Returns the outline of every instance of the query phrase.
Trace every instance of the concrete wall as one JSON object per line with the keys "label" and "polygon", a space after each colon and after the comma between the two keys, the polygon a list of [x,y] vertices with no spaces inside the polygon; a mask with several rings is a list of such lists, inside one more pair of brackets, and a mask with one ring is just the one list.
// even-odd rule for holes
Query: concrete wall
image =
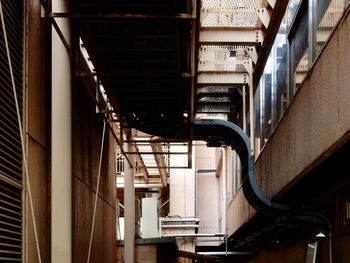
{"label": "concrete wall", "polygon": [[[45,49],[50,48],[50,41],[44,40],[47,35],[51,37],[50,33],[45,31],[45,25],[41,15],[41,9],[39,1],[30,0],[25,2],[27,6],[28,14],[27,12],[28,25],[26,35],[28,48],[25,54],[25,67],[26,71],[25,86],[25,102],[24,107],[25,125],[24,129],[27,141],[27,150],[29,174],[31,185],[35,215],[39,241],[42,262],[51,262],[51,198],[50,154],[51,156],[50,142],[51,138],[50,127],[50,86],[47,82],[50,75],[50,67],[46,67],[45,60]],[[25,235],[25,253],[26,262],[38,262],[37,253],[33,229],[33,225],[29,203],[28,192],[26,192],[25,199],[24,227]]]}
{"label": "concrete wall", "polygon": [[[348,12],[325,48],[305,81],[298,91],[285,114],[258,158],[255,165],[255,171],[258,184],[264,193],[269,197],[273,197],[292,186],[298,179],[304,176],[314,167],[331,154],[342,144],[349,139],[350,121],[350,83],[348,79],[350,72],[350,53],[349,49],[350,37],[350,21]],[[234,231],[250,218],[255,212],[243,199],[242,191],[240,190],[231,206],[230,230]],[[236,213],[238,218],[233,219]]]}
{"label": "concrete wall", "polygon": [[286,247],[279,248],[278,250],[274,251],[273,250],[265,251],[260,252],[254,260],[254,263],[278,263],[282,262],[287,263],[306,263],[307,243],[302,242],[298,242],[300,243],[296,244]]}
{"label": "concrete wall", "polygon": [[[191,217],[195,217],[195,179],[194,168],[187,169],[170,169],[170,209],[169,216]],[[170,166],[187,166],[187,155],[172,155],[170,162]],[[190,251],[193,252],[194,250],[194,242],[185,240],[181,238],[177,238],[177,243],[180,250]],[[183,233],[194,233],[194,228],[183,228],[175,229],[172,228],[164,230],[162,234],[167,234],[167,235]],[[187,146],[172,146],[171,151],[176,152],[183,152],[187,151]]]}
{"label": "concrete wall", "polygon": [[325,158],[334,152],[335,148],[341,145],[344,141],[349,139],[350,121],[350,85],[348,79],[350,72],[350,53],[349,49],[350,37],[350,20],[348,16],[334,34],[313,67],[312,71],[294,98],[288,110],[256,162],[256,174],[260,185],[267,196],[272,197],[278,193],[287,185],[299,177],[303,176],[308,172],[308,168],[312,168]]}
{"label": "concrete wall", "polygon": [[[103,115],[96,113],[94,104],[79,80],[73,90],[73,262],[86,262],[87,258],[92,220],[95,194],[97,183],[99,155],[100,150],[103,124],[102,119]],[[95,225],[90,262],[115,262],[116,226],[116,201],[114,159],[114,145],[113,138],[109,130],[106,130],[106,134],[104,147],[100,186],[98,199]]]}
{"label": "concrete wall", "polygon": [[349,248],[350,240],[350,236],[348,235],[346,236],[339,236],[334,238],[333,243],[333,262],[341,263],[345,263],[350,262]]}
{"label": "concrete wall", "polygon": [[[197,193],[198,195],[198,217],[200,220],[200,226],[198,232],[201,233],[215,233],[220,232],[219,227],[219,218],[220,198],[219,194],[220,184],[220,178],[216,177],[215,172],[209,173],[197,173],[198,187]],[[210,148],[206,147],[204,142],[202,142],[203,146],[195,146],[195,170],[206,168],[216,168],[215,148]]]}
{"label": "concrete wall", "polygon": [[[157,259],[157,245],[136,245],[135,248],[135,263],[154,263],[158,262]],[[120,263],[124,263],[123,259],[124,247],[120,246],[116,248],[116,261],[114,262]]]}
{"label": "concrete wall", "polygon": [[[195,190],[195,184],[194,169],[193,168],[189,169],[170,169],[170,215],[178,215],[182,217],[194,217],[195,213],[195,198],[194,194]],[[187,166],[187,155],[172,155],[170,161],[171,166]],[[187,152],[187,146],[172,146],[171,151],[176,152]]]}

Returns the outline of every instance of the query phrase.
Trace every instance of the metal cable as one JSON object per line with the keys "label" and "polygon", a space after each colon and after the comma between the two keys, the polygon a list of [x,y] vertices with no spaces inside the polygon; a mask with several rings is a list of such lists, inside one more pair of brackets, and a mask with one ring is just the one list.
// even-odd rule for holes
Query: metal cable
{"label": "metal cable", "polygon": [[100,153],[99,160],[98,174],[96,190],[94,205],[92,223],[90,235],[89,246],[87,260],[86,262],[88,263],[90,262],[90,258],[91,252],[92,242],[94,231],[95,222],[96,214],[97,203],[99,191],[99,188],[101,173],[102,160],[104,145],[105,134],[106,126],[106,120],[104,119],[102,136],[101,143]]}
{"label": "metal cable", "polygon": [[4,18],[3,10],[2,1],[0,0],[0,14],[3,31],[6,51],[7,55],[11,80],[13,91],[15,102],[17,116],[19,128],[21,144],[23,158],[24,174],[28,191],[29,201],[30,205],[33,224],[33,227],[36,245],[37,252],[38,256],[38,262],[41,263],[41,256],[36,223],[33,202],[31,188],[29,174],[28,170],[27,157],[25,151],[25,144],[22,125],[21,121],[21,117],[17,95],[17,94],[12,66],[12,62],[11,60],[9,46]]}

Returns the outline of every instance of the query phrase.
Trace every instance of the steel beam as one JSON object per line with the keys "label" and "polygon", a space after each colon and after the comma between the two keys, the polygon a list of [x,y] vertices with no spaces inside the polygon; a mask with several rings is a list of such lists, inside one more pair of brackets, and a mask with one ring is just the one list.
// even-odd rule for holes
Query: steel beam
{"label": "steel beam", "polygon": [[215,8],[201,8],[200,16],[200,20],[202,21],[207,18],[208,15],[213,14],[223,14],[227,15],[236,14],[252,14],[256,13],[256,10],[252,8],[237,9],[229,8],[217,8],[213,7]]}
{"label": "steel beam", "polygon": [[255,47],[250,47],[246,49],[246,52],[250,58],[251,58],[254,63],[255,64],[256,64],[258,59],[258,55]]}
{"label": "steel beam", "polygon": [[267,0],[267,1],[269,5],[272,9],[275,7],[276,1],[277,0]]}
{"label": "steel beam", "polygon": [[210,105],[203,105],[197,106],[197,112],[200,113],[228,113],[226,114],[230,113],[230,105],[225,104],[225,105],[218,104],[214,105],[212,104]]}
{"label": "steel beam", "polygon": [[237,73],[239,72],[199,72],[198,75],[198,84],[201,85],[201,84],[212,85],[221,84],[232,85],[236,84],[239,85],[247,84],[248,82],[249,75],[245,72]]}
{"label": "steel beam", "polygon": [[264,39],[262,30],[254,28],[253,29],[227,28],[218,28],[201,28],[199,39],[199,43],[202,45],[242,45],[257,46],[261,44]]}
{"label": "steel beam", "polygon": [[196,17],[191,14],[185,13],[178,13],[173,15],[151,14],[145,14],[119,13],[66,13],[63,12],[59,13],[51,13],[47,14],[47,17],[52,18],[67,18],[90,19],[131,19],[129,18],[136,19],[195,19]]}
{"label": "steel beam", "polygon": [[[134,150],[140,154],[136,155],[137,156],[137,160],[142,164],[142,166],[146,168],[144,161],[141,156],[141,153],[139,149],[137,144],[133,144],[133,147],[136,149]],[[142,171],[141,172],[146,182],[148,182],[148,174],[149,176],[147,169],[142,169]]]}
{"label": "steel beam", "polygon": [[182,155],[186,154],[187,156],[188,152],[170,152],[156,151],[145,152],[139,151],[141,152],[126,152],[126,154],[133,154],[140,155],[138,154],[145,155],[164,155],[168,154],[172,155],[176,154],[177,155]]}
{"label": "steel beam", "polygon": [[259,80],[262,73],[264,69],[266,61],[269,55],[277,33],[279,28],[275,25],[279,25],[281,22],[287,6],[289,1],[287,0],[281,0],[277,1],[273,0],[268,1],[271,6],[273,5],[273,9],[270,20],[269,26],[266,30],[264,36],[264,40],[260,49],[258,59],[254,68],[253,78],[254,92],[258,84]]}
{"label": "steel beam", "polygon": [[[157,154],[155,154],[154,157],[157,164],[161,180],[164,187],[167,186],[167,170],[164,168],[160,168],[166,166],[165,160],[163,155]],[[151,143],[151,147],[153,152],[162,152],[162,145],[159,143]],[[166,152],[165,154],[167,154]]]}
{"label": "steel beam", "polygon": [[[134,186],[134,188],[162,188],[164,187],[162,183],[135,183]],[[124,188],[125,186],[122,182],[121,184],[117,184],[117,188]]]}
{"label": "steel beam", "polygon": [[261,8],[257,9],[257,14],[259,19],[263,24],[265,28],[268,28],[270,22],[271,16],[270,12],[266,9],[268,8]]}

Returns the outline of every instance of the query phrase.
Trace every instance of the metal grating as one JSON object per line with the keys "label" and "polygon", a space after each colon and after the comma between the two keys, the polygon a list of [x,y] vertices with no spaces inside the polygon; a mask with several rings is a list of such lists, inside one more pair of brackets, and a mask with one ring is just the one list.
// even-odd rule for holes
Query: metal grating
{"label": "metal grating", "polygon": [[[2,26],[0,22],[0,123],[0,262],[22,262],[22,154],[19,130],[15,105],[6,51]],[[23,65],[23,1],[17,0],[6,0],[2,1],[4,17],[7,31],[7,38],[9,43],[13,69],[20,109],[22,110],[23,84],[22,85]]]}
{"label": "metal grating", "polygon": [[253,27],[259,27],[259,21],[257,13],[257,9],[264,7],[266,7],[266,1],[258,0],[213,0],[215,1],[207,0],[202,0],[202,6],[201,27],[236,27],[240,28]]}
{"label": "metal grating", "polygon": [[344,0],[332,0],[323,17],[319,25],[319,27],[329,27],[328,30],[331,31],[340,18],[343,16],[344,10],[346,6],[344,5],[346,4]]}
{"label": "metal grating", "polygon": [[242,65],[244,59],[248,59],[248,55],[247,55],[246,51],[248,47],[246,46],[222,45],[200,45],[198,72],[209,71],[237,71],[237,65]]}

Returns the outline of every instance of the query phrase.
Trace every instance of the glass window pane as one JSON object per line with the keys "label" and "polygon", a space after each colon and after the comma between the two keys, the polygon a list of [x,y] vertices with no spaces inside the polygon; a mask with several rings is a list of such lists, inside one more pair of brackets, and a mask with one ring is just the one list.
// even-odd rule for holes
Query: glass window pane
{"label": "glass window pane", "polygon": [[291,57],[290,56],[291,64],[291,71],[293,75],[294,79],[293,81],[295,90],[299,87],[306,75],[308,70],[308,6],[305,1],[304,4],[300,8],[300,10],[292,29],[291,33],[289,37],[290,41]]}
{"label": "glass window pane", "polygon": [[290,0],[290,1],[287,8],[286,13],[286,17],[287,29],[289,30],[294,18],[294,17],[296,14],[300,4],[303,1],[301,0]]}
{"label": "glass window pane", "polygon": [[342,16],[345,9],[346,2],[343,0],[318,0],[315,7],[316,27],[316,57],[320,53],[321,49],[331,33],[334,27]]}
{"label": "glass window pane", "polygon": [[265,69],[262,78],[263,85],[261,86],[262,88],[261,94],[262,98],[262,110],[263,114],[262,123],[262,130],[263,140],[262,144],[266,144],[265,143],[268,139],[271,133],[271,126],[272,122],[271,107],[272,76],[273,64],[272,53],[271,53],[265,66]]}
{"label": "glass window pane", "polygon": [[297,90],[300,86],[306,76],[308,72],[308,49],[306,49],[301,59],[294,72],[294,78],[295,90]]}
{"label": "glass window pane", "polygon": [[261,89],[261,85],[259,84],[254,96],[254,111],[255,109],[254,116],[254,133],[255,139],[254,144],[255,154],[256,158],[261,149],[261,102],[261,95],[260,97]]}
{"label": "glass window pane", "polygon": [[275,53],[276,87],[276,123],[280,119],[287,106],[287,81],[288,77],[287,70],[287,47],[286,26],[286,22],[284,18],[279,29],[275,42],[274,47],[276,51]]}

